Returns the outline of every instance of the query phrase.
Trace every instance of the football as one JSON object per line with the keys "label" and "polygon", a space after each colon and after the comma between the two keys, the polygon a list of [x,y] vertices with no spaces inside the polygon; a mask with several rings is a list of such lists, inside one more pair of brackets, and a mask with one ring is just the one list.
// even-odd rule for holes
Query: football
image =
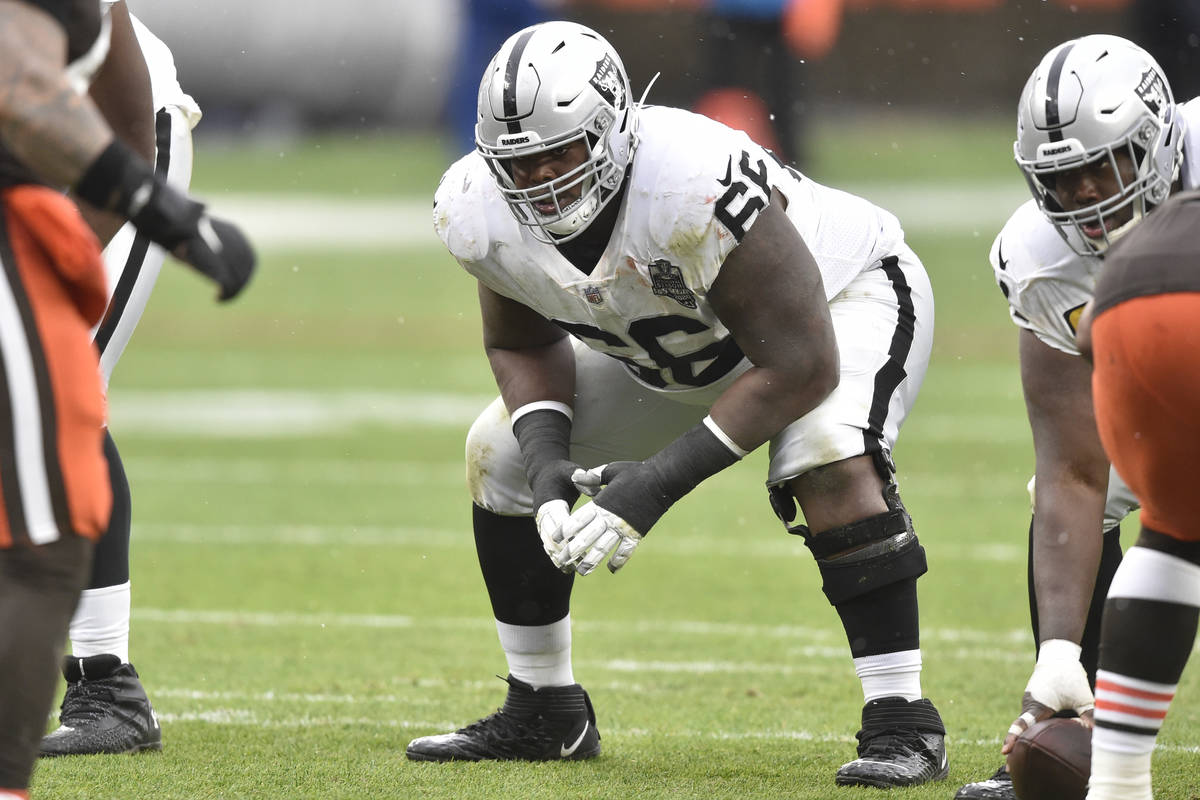
{"label": "football", "polygon": [[1053,718],[1032,724],[1017,740],[1007,758],[1008,768],[1018,800],[1085,800],[1090,769],[1091,745],[1091,730],[1075,718]]}

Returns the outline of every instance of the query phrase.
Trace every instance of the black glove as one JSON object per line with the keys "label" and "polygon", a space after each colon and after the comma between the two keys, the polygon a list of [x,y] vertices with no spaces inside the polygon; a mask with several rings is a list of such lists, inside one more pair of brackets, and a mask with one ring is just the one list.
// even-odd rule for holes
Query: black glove
{"label": "black glove", "polygon": [[594,503],[618,516],[644,536],[670,507],[704,479],[737,462],[740,458],[715,436],[704,423],[700,423],[644,462],[613,462],[603,466],[599,482],[605,486],[594,498]]}
{"label": "black glove", "polygon": [[219,300],[227,301],[238,295],[248,283],[256,266],[256,258],[250,242],[235,224],[207,215],[204,205],[159,182],[144,209],[130,220],[148,237],[165,247],[176,257],[211,279],[220,287]]}
{"label": "black glove", "polygon": [[130,220],[142,234],[217,283],[220,288],[219,299],[225,302],[243,291],[253,273],[256,261],[253,249],[246,237],[234,224],[207,215],[204,205],[168,185],[147,163],[115,139],[87,169],[75,188],[78,196],[97,208],[116,213]]}

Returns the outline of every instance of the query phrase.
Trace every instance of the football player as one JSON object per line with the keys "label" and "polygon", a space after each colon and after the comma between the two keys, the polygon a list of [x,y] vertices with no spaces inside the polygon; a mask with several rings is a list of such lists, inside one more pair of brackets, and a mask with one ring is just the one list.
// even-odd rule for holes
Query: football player
{"label": "football player", "polygon": [[[1114,35],[1092,35],[1062,43],[1044,56],[1025,85],[1019,103],[1015,158],[1034,196],[1012,215],[993,243],[989,257],[1018,332],[1021,378],[1035,448],[1029,577],[1030,607],[1038,658],[1023,697],[1021,714],[1008,730],[1002,752],[1033,722],[1060,712],[1091,716],[1101,614],[1109,586],[1121,560],[1119,523],[1138,504],[1135,496],[1112,471],[1095,425],[1090,368],[1075,342],[1076,329],[1109,246],[1134,228],[1175,190],[1200,184],[1200,164],[1184,156],[1200,148],[1200,102],[1177,105],[1161,68],[1141,47]],[[956,800],[1006,800],[1015,797],[1008,773],[1002,768],[989,779],[961,787]]]}
{"label": "football player", "polygon": [[217,283],[221,300],[233,298],[245,287],[254,269],[254,251],[236,226],[207,215],[203,205],[167,185],[151,166],[119,141],[85,93],[90,77],[105,58],[111,22],[102,15],[97,0],[0,0],[0,80],[6,88],[0,101],[0,335],[0,597],[0,799],[25,798],[53,694],[57,664],[69,622],[90,570],[92,544],[108,526],[112,502],[103,442],[104,397],[98,362],[89,329],[102,318],[108,299],[98,241],[62,188],[69,187],[90,206],[132,220],[140,231]]}
{"label": "football player", "polygon": [[[131,503],[129,486],[116,444],[106,427],[104,445],[114,502],[109,528],[96,545],[91,578],[70,625],[71,656],[62,663],[67,687],[60,710],[59,727],[42,741],[41,754],[45,756],[127,752],[161,748],[161,732],[148,697],[129,658],[130,601],[129,554]],[[168,183],[186,192],[190,181],[192,162],[191,130],[201,117],[195,101],[180,88],[171,51],[129,11],[124,0],[101,0],[109,10],[112,32],[109,53],[89,93],[117,135],[136,149]],[[142,314],[165,258],[165,252],[124,220],[83,207],[83,213],[106,246],[103,252],[109,297],[102,323],[92,331],[100,354],[101,371],[106,385]]]}
{"label": "football player", "polygon": [[1105,604],[1095,702],[1089,800],[1151,800],[1151,754],[1193,645],[1200,616],[1200,526],[1196,518],[1193,460],[1200,438],[1200,374],[1195,365],[1200,343],[1200,192],[1179,193],[1111,250],[1096,286],[1094,299],[1082,321],[1078,339],[1083,354],[1094,361],[1093,384],[1096,418],[1101,439],[1115,467],[1142,501],[1140,534],[1116,572]]}
{"label": "football player", "polygon": [[[553,21],[518,31],[499,50],[481,80],[475,150],[448,169],[435,196],[434,227],[453,255],[478,281],[485,349],[501,392],[468,433],[467,456],[476,548],[508,668],[506,701],[498,712],[457,731],[412,740],[406,754],[414,760],[581,759],[601,752],[596,715],[572,668],[569,604],[574,575],[587,575],[605,561],[612,572],[622,568],[668,508],[703,480],[770,442],[769,497],[777,515],[813,552],[826,596],[842,620],[864,696],[857,758],[837,769],[837,784],[885,787],[923,784],[948,774],[943,721],[922,690],[916,581],[926,570],[926,557],[896,488],[891,451],[926,373],[933,332],[933,298],[927,275],[894,216],[857,197],[825,187],[790,168],[743,133],[684,110],[636,104],[620,57],[601,35],[575,23]],[[673,534],[664,530],[659,546],[670,550]],[[581,491],[594,497],[572,512]]]}

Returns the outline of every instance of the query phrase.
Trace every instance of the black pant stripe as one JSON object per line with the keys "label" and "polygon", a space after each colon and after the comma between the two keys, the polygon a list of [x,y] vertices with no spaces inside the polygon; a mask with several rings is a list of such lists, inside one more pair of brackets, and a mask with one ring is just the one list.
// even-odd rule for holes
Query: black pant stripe
{"label": "black pant stripe", "polygon": [[882,267],[892,284],[897,297],[898,309],[896,326],[889,348],[889,358],[876,374],[872,402],[868,418],[868,426],[864,433],[864,445],[866,454],[878,452],[882,449],[883,430],[892,396],[900,384],[907,376],[905,365],[912,346],[915,333],[915,313],[910,287],[896,256],[890,256],[882,260]]}
{"label": "black pant stripe", "polygon": [[[35,377],[41,423],[43,457],[52,511],[60,533],[73,531],[58,449],[57,418],[49,369],[39,336],[31,305],[20,277],[6,225],[0,225],[0,261],[3,265],[25,333]],[[26,525],[22,525],[18,530],[26,532]]]}
{"label": "black pant stripe", "polygon": [[[94,340],[102,355],[120,322],[141,272],[151,241],[139,231],[135,237],[125,264],[106,311],[103,321],[96,334]],[[161,108],[156,115],[156,174],[165,180],[170,166],[170,150],[172,138],[172,116],[167,110]]]}
{"label": "black pant stripe", "polygon": [[[2,487],[7,527],[15,544],[29,543],[17,468],[14,420],[7,373],[7,367],[2,350],[0,350],[0,489]],[[3,280],[8,280],[6,273]]]}

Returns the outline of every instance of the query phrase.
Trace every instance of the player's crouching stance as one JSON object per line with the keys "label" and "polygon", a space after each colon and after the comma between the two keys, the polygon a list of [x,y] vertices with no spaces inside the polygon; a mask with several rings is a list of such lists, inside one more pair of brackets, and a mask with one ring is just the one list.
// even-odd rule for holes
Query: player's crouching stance
{"label": "player's crouching stance", "polygon": [[[693,487],[769,440],[771,503],[792,532],[803,536],[818,562],[826,594],[842,619],[865,697],[858,758],[837,770],[838,784],[889,787],[936,781],[947,774],[943,721],[922,692],[916,580],[926,569],[925,556],[896,492],[890,452],[926,372],[933,326],[932,290],[895,217],[858,198],[816,185],[738,132],[682,110],[634,105],[620,57],[600,35],[574,23],[554,22],[522,30],[505,43],[484,75],[479,98],[478,149],[448,170],[435,197],[435,228],[461,265],[478,278],[486,350],[502,395],[475,421],[467,441],[477,551],[509,669],[507,700],[498,712],[454,733],[417,738],[407,748],[409,758],[432,761],[584,758],[600,754],[600,738],[590,700],[572,673],[569,604],[574,574],[587,575],[606,559],[612,572],[623,566],[658,519]],[[594,499],[571,512],[582,491]],[[798,502],[807,524],[796,525]]]}
{"label": "player's crouching stance", "polygon": [[[1137,498],[1111,469],[1095,424],[1092,371],[1076,344],[1076,327],[1110,247],[1146,223],[1171,193],[1200,187],[1200,100],[1176,104],[1162,68],[1135,43],[1111,35],[1091,35],[1065,42],[1049,50],[1031,74],[1019,99],[1015,156],[1034,196],[1011,215],[990,249],[993,271],[1020,331],[1021,378],[1036,455],[1034,513],[1030,531],[1030,604],[1038,659],[1024,690],[1020,716],[1008,727],[1002,755],[1031,723],[1059,712],[1091,717],[1097,678],[1104,603],[1121,561],[1120,522],[1137,504]],[[960,787],[955,800],[1012,800],[1017,796],[1004,766],[990,778]]]}

